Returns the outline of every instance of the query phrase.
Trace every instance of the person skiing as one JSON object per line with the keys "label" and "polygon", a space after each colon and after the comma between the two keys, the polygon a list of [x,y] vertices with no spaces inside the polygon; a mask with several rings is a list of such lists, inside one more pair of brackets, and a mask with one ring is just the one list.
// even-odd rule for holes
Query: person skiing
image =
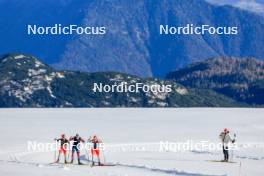
{"label": "person skiing", "polygon": [[226,127],[223,131],[223,132],[220,133],[219,138],[221,139],[223,148],[224,160],[222,161],[227,162],[229,161],[229,149],[228,147],[230,142],[234,143],[235,141],[235,139],[231,139],[229,132],[229,131]]}
{"label": "person skiing", "polygon": [[99,139],[98,139],[96,135],[93,135],[95,136],[89,138],[88,141],[89,142],[91,142],[93,144],[91,149],[92,159],[92,165],[94,165],[94,156],[96,156],[98,160],[98,165],[100,166],[102,165],[100,161],[100,153],[99,144],[103,142]]}
{"label": "person skiing", "polygon": [[54,139],[58,142],[60,142],[60,146],[58,158],[55,162],[55,163],[59,163],[61,153],[63,153],[64,157],[64,161],[66,165],[67,161],[67,156],[66,158],[67,149],[68,144],[69,146],[69,141],[65,136],[65,134],[63,134],[62,133],[61,138],[57,139],[56,138]]}
{"label": "person skiing", "polygon": [[80,143],[82,142],[84,143],[85,141],[78,135],[80,134],[76,134],[75,136],[70,138],[70,141],[73,141],[72,146],[72,152],[71,159],[71,163],[73,163],[74,159],[74,154],[76,151],[78,159],[78,164],[81,165],[82,163],[80,161]]}

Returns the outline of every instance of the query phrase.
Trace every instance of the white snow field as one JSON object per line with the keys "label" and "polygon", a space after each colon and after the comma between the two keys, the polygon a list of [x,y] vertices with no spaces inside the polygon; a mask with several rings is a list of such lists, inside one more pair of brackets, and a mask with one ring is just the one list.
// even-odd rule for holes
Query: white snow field
{"label": "white snow field", "polygon": [[[183,176],[218,176],[222,175],[237,176],[264,176],[264,149],[263,145],[264,141],[264,109],[203,108],[163,109],[153,109],[135,108],[109,109],[99,108],[97,109],[0,109],[0,176],[122,176],[166,176],[170,175]],[[87,150],[81,150],[81,157],[82,161],[85,165],[80,166],[76,164],[50,164],[54,159],[54,151],[33,151],[28,148],[28,141],[35,141],[39,143],[50,143],[54,142],[54,138],[59,137],[63,132],[68,137],[78,133],[85,139],[96,133],[105,143],[105,151],[101,153],[101,160],[105,163],[115,164],[115,166],[100,166],[91,167],[86,159]],[[219,133],[226,127],[231,130],[231,138],[235,132],[238,149],[230,152],[233,163],[215,162],[212,161],[221,161],[223,158],[221,150],[195,149],[180,151],[175,151],[170,148],[165,151],[160,150],[160,141],[167,141],[171,144],[190,141],[197,143],[204,141],[209,141],[215,144],[219,143]]]}

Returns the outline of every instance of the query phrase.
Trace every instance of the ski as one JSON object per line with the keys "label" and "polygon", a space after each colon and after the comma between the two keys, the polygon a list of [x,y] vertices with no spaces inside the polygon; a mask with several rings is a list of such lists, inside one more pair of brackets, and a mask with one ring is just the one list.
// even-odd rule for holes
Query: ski
{"label": "ski", "polygon": [[58,166],[67,165],[71,165],[69,163],[65,164],[67,163],[48,163],[48,165],[53,166]]}
{"label": "ski", "polygon": [[227,163],[238,163],[236,162],[231,161],[217,160],[206,160],[209,162],[214,162]]}
{"label": "ski", "polygon": [[100,166],[98,167],[103,166],[116,166],[116,164],[110,163],[103,163],[99,164],[98,162],[95,162],[95,164],[90,164],[91,167]]}
{"label": "ski", "polygon": [[117,166],[114,164],[103,164],[99,165],[89,165],[92,167],[106,167]]}
{"label": "ski", "polygon": [[100,164],[102,165],[97,165],[100,166],[117,166],[114,164]]}
{"label": "ski", "polygon": [[83,164],[72,164],[70,165],[79,166],[88,166],[90,164],[86,164],[82,163]]}

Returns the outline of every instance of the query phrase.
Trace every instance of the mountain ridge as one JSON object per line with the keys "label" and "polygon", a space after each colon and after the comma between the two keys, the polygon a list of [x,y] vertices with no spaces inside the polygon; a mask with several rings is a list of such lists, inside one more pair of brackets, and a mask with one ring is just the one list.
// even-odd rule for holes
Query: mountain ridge
{"label": "mountain ridge", "polygon": [[[148,0],[140,1],[115,0],[113,1],[86,1],[82,0],[74,1],[60,1],[55,3],[50,0],[44,2],[40,1],[37,2],[21,0],[22,1],[15,0],[11,1],[4,1],[0,7],[0,12],[3,17],[0,21],[0,25],[5,27],[0,28],[0,32],[3,43],[1,44],[0,53],[20,52],[33,54],[39,58],[44,58],[44,62],[50,64],[61,70],[69,70],[93,72],[104,71],[114,71],[126,73],[143,77],[164,77],[168,72],[185,66],[190,63],[209,58],[222,56],[253,57],[260,59],[264,59],[264,52],[260,46],[264,46],[264,33],[263,35],[264,22],[263,17],[258,16],[243,10],[228,6],[218,6],[212,5],[202,0],[170,1],[172,0],[152,1]],[[48,36],[34,37],[30,37],[25,34],[24,26],[29,23],[36,23],[42,25],[50,25],[60,22],[64,25],[75,24],[86,26],[90,26],[105,25],[108,29],[108,33],[104,36],[99,37],[82,35],[80,36],[62,36],[54,37]],[[236,36],[202,35],[174,36],[176,35],[164,36],[159,36],[158,29],[160,24],[175,26],[185,25],[188,23],[192,23],[196,25],[207,24],[214,26],[238,26],[241,32]],[[16,14],[19,15],[21,20],[17,21]]]}
{"label": "mountain ridge", "polygon": [[[142,79],[142,78],[126,74],[109,72],[86,73],[78,71],[57,71],[43,63],[33,56],[21,54],[10,54],[0,58],[0,107],[86,107],[217,107],[246,106],[248,105],[239,103],[227,97],[210,90],[189,89],[173,81],[156,79],[157,78]],[[136,93],[126,92],[116,93],[118,92],[107,92],[97,93],[92,91],[94,83],[102,83],[106,85],[111,85],[116,84],[124,82],[130,85],[139,82],[148,85],[157,84],[161,85],[172,84],[172,92],[157,93],[140,91]]]}
{"label": "mountain ridge", "polygon": [[191,64],[185,68],[172,72],[168,73],[166,77],[169,79],[172,79],[181,84],[188,87],[197,88],[213,89],[217,92],[225,95],[235,99],[235,100],[245,102],[251,104],[264,104],[264,88],[264,62],[253,58],[246,58],[224,57],[220,57],[218,58],[214,58],[199,62]]}

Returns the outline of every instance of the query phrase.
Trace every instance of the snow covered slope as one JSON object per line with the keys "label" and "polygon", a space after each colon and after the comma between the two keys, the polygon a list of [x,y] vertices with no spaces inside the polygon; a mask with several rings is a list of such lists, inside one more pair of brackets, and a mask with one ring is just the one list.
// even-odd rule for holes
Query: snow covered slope
{"label": "snow covered slope", "polygon": [[[212,109],[191,108],[187,109],[0,109],[0,175],[17,176],[26,176],[30,175],[39,176],[125,176],[164,176],[168,175],[193,176],[217,175],[242,176],[263,176],[264,153],[263,146],[264,121],[263,117],[264,109]],[[106,149],[101,158],[103,162],[117,164],[113,167],[91,167],[88,165],[81,166],[75,165],[49,165],[54,159],[54,152],[36,152],[27,150],[27,141],[34,141],[47,143],[52,141],[62,133],[66,133],[67,137],[74,135],[77,132],[86,139],[93,134],[97,134],[105,143]],[[219,143],[218,135],[224,127],[230,128],[232,135],[235,131],[237,135],[237,143],[239,150],[233,151],[233,159],[234,163],[210,162],[209,160],[218,161],[222,159],[222,150],[189,150],[178,152],[174,152],[168,149],[166,152],[156,151],[159,147],[159,141],[180,142],[184,142],[190,140],[197,142],[202,141],[209,141],[213,143]],[[130,146],[146,149],[141,151],[121,150],[117,149],[121,147],[126,149]],[[85,151],[81,151],[82,162],[87,163],[85,159]]]}

